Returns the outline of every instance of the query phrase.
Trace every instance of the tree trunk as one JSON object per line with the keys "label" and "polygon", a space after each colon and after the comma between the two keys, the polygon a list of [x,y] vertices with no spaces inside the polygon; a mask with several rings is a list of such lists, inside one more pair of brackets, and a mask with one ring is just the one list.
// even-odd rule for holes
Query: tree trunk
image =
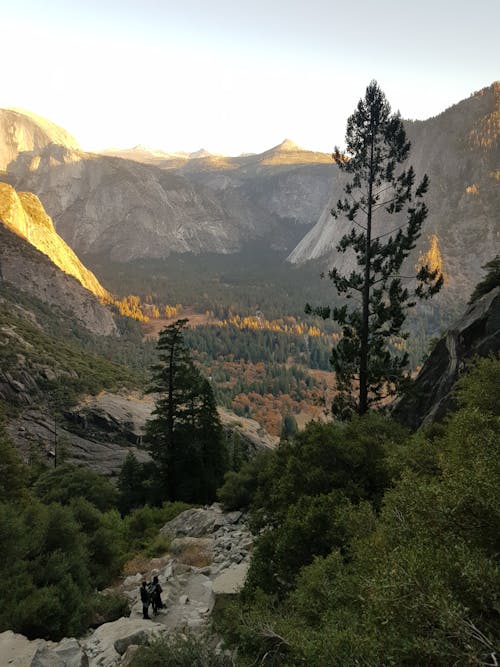
{"label": "tree trunk", "polygon": [[364,281],[362,299],[362,319],[360,349],[359,397],[358,411],[361,416],[368,411],[368,362],[369,340],[369,310],[370,288],[371,237],[372,217],[373,172],[374,142],[374,132],[372,123],[371,128],[370,163],[369,170],[368,200],[366,238],[366,261],[364,273]]}

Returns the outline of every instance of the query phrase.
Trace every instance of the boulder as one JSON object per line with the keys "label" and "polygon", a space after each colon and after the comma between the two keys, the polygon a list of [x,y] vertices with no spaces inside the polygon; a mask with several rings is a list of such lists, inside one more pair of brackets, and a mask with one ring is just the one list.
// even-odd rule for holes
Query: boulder
{"label": "boulder", "polygon": [[1,664],[10,667],[26,667],[30,665],[38,650],[46,647],[46,642],[41,639],[31,641],[23,635],[15,633],[10,630],[0,633],[0,650]]}
{"label": "boulder", "polygon": [[123,618],[104,624],[97,628],[91,636],[81,642],[89,657],[89,667],[114,667],[120,663],[121,653],[117,650],[117,646],[124,654],[130,644],[145,644],[165,631],[164,626],[149,620],[138,618]]}
{"label": "boulder", "polygon": [[239,592],[245,583],[249,567],[249,561],[245,561],[230,566],[218,575],[213,582],[213,592],[215,595],[226,594],[235,594]]}
{"label": "boulder", "polygon": [[54,647],[53,652],[63,660],[65,667],[88,667],[89,663],[88,658],[78,640],[74,638],[64,638]]}
{"label": "boulder", "polygon": [[395,403],[392,413],[394,417],[412,429],[416,429],[425,424],[440,420],[454,407],[453,389],[456,382],[466,370],[468,362],[476,356],[486,356],[497,353],[500,349],[500,287],[497,287],[469,306],[463,317],[457,321],[437,344],[425,362],[410,391]]}
{"label": "boulder", "polygon": [[62,657],[58,656],[55,652],[51,650],[46,646],[45,646],[38,649],[33,658],[30,664],[30,667],[66,667],[66,664]]}

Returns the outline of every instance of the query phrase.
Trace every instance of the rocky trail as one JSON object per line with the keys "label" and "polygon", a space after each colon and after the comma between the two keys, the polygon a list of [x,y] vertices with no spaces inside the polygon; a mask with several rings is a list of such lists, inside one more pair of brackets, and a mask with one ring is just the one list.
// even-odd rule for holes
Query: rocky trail
{"label": "rocky trail", "polygon": [[[252,537],[241,512],[224,513],[218,503],[206,508],[187,510],[163,527],[160,532],[171,540],[169,553],[161,558],[152,559],[140,571],[127,577],[108,592],[121,592],[130,600],[131,615],[102,625],[85,637],[64,639],[57,643],[40,639],[30,641],[25,637],[9,631],[0,634],[0,667],[126,667],[139,646],[149,643],[154,637],[179,631],[199,632],[208,628],[217,595],[236,593],[244,583],[249,566],[252,546]],[[144,579],[149,580],[156,574],[162,587],[163,609],[149,620],[143,619],[139,588]]]}

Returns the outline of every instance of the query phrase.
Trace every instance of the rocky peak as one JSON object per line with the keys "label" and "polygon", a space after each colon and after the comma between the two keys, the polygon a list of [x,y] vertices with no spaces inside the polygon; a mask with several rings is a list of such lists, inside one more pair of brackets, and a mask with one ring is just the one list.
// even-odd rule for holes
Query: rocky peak
{"label": "rocky peak", "polygon": [[278,149],[282,151],[299,151],[303,150],[302,148],[298,146],[295,142],[288,138],[286,138],[283,142],[276,147]]}
{"label": "rocky peak", "polygon": [[27,151],[38,151],[50,144],[62,145],[72,149],[78,149],[80,144],[65,130],[49,120],[28,111],[16,109],[0,109],[0,169],[5,170],[8,164],[17,158],[19,153]]}

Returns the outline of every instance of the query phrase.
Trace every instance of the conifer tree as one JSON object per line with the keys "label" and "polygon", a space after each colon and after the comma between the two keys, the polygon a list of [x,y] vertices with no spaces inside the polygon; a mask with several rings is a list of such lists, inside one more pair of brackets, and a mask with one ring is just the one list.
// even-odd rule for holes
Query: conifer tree
{"label": "conifer tree", "polygon": [[209,502],[214,500],[217,487],[222,481],[226,466],[226,461],[221,426],[211,386],[195,366],[184,340],[183,332],[188,320],[181,319],[166,327],[160,333],[158,344],[159,361],[153,368],[153,379],[148,392],[158,394],[152,420],[147,423],[146,437],[151,455],[158,467],[159,473],[165,488],[165,495],[171,500],[182,500],[190,502]]}
{"label": "conifer tree", "polygon": [[[392,342],[409,336],[402,330],[408,309],[415,305],[416,299],[429,298],[441,288],[442,276],[425,266],[420,267],[415,276],[414,287],[404,286],[400,271],[404,261],[415,247],[428,211],[423,199],[429,183],[427,174],[416,188],[413,166],[403,166],[411,148],[399,113],[393,114],[384,94],[376,82],[372,81],[347,123],[345,153],[336,148],[333,156],[340,170],[351,178],[343,188],[344,194],[332,211],[335,224],[342,225],[345,232],[336,248],[339,253],[349,253],[353,258],[355,267],[346,276],[335,266],[328,274],[340,296],[351,300],[341,307],[317,307],[313,311],[325,318],[331,317],[341,326],[342,336],[332,352],[331,363],[336,373],[338,394],[333,402],[333,413],[340,418],[347,418],[355,412],[365,414],[368,408],[399,392],[405,377],[409,354],[393,350]],[[308,304],[305,312],[313,312]]]}

